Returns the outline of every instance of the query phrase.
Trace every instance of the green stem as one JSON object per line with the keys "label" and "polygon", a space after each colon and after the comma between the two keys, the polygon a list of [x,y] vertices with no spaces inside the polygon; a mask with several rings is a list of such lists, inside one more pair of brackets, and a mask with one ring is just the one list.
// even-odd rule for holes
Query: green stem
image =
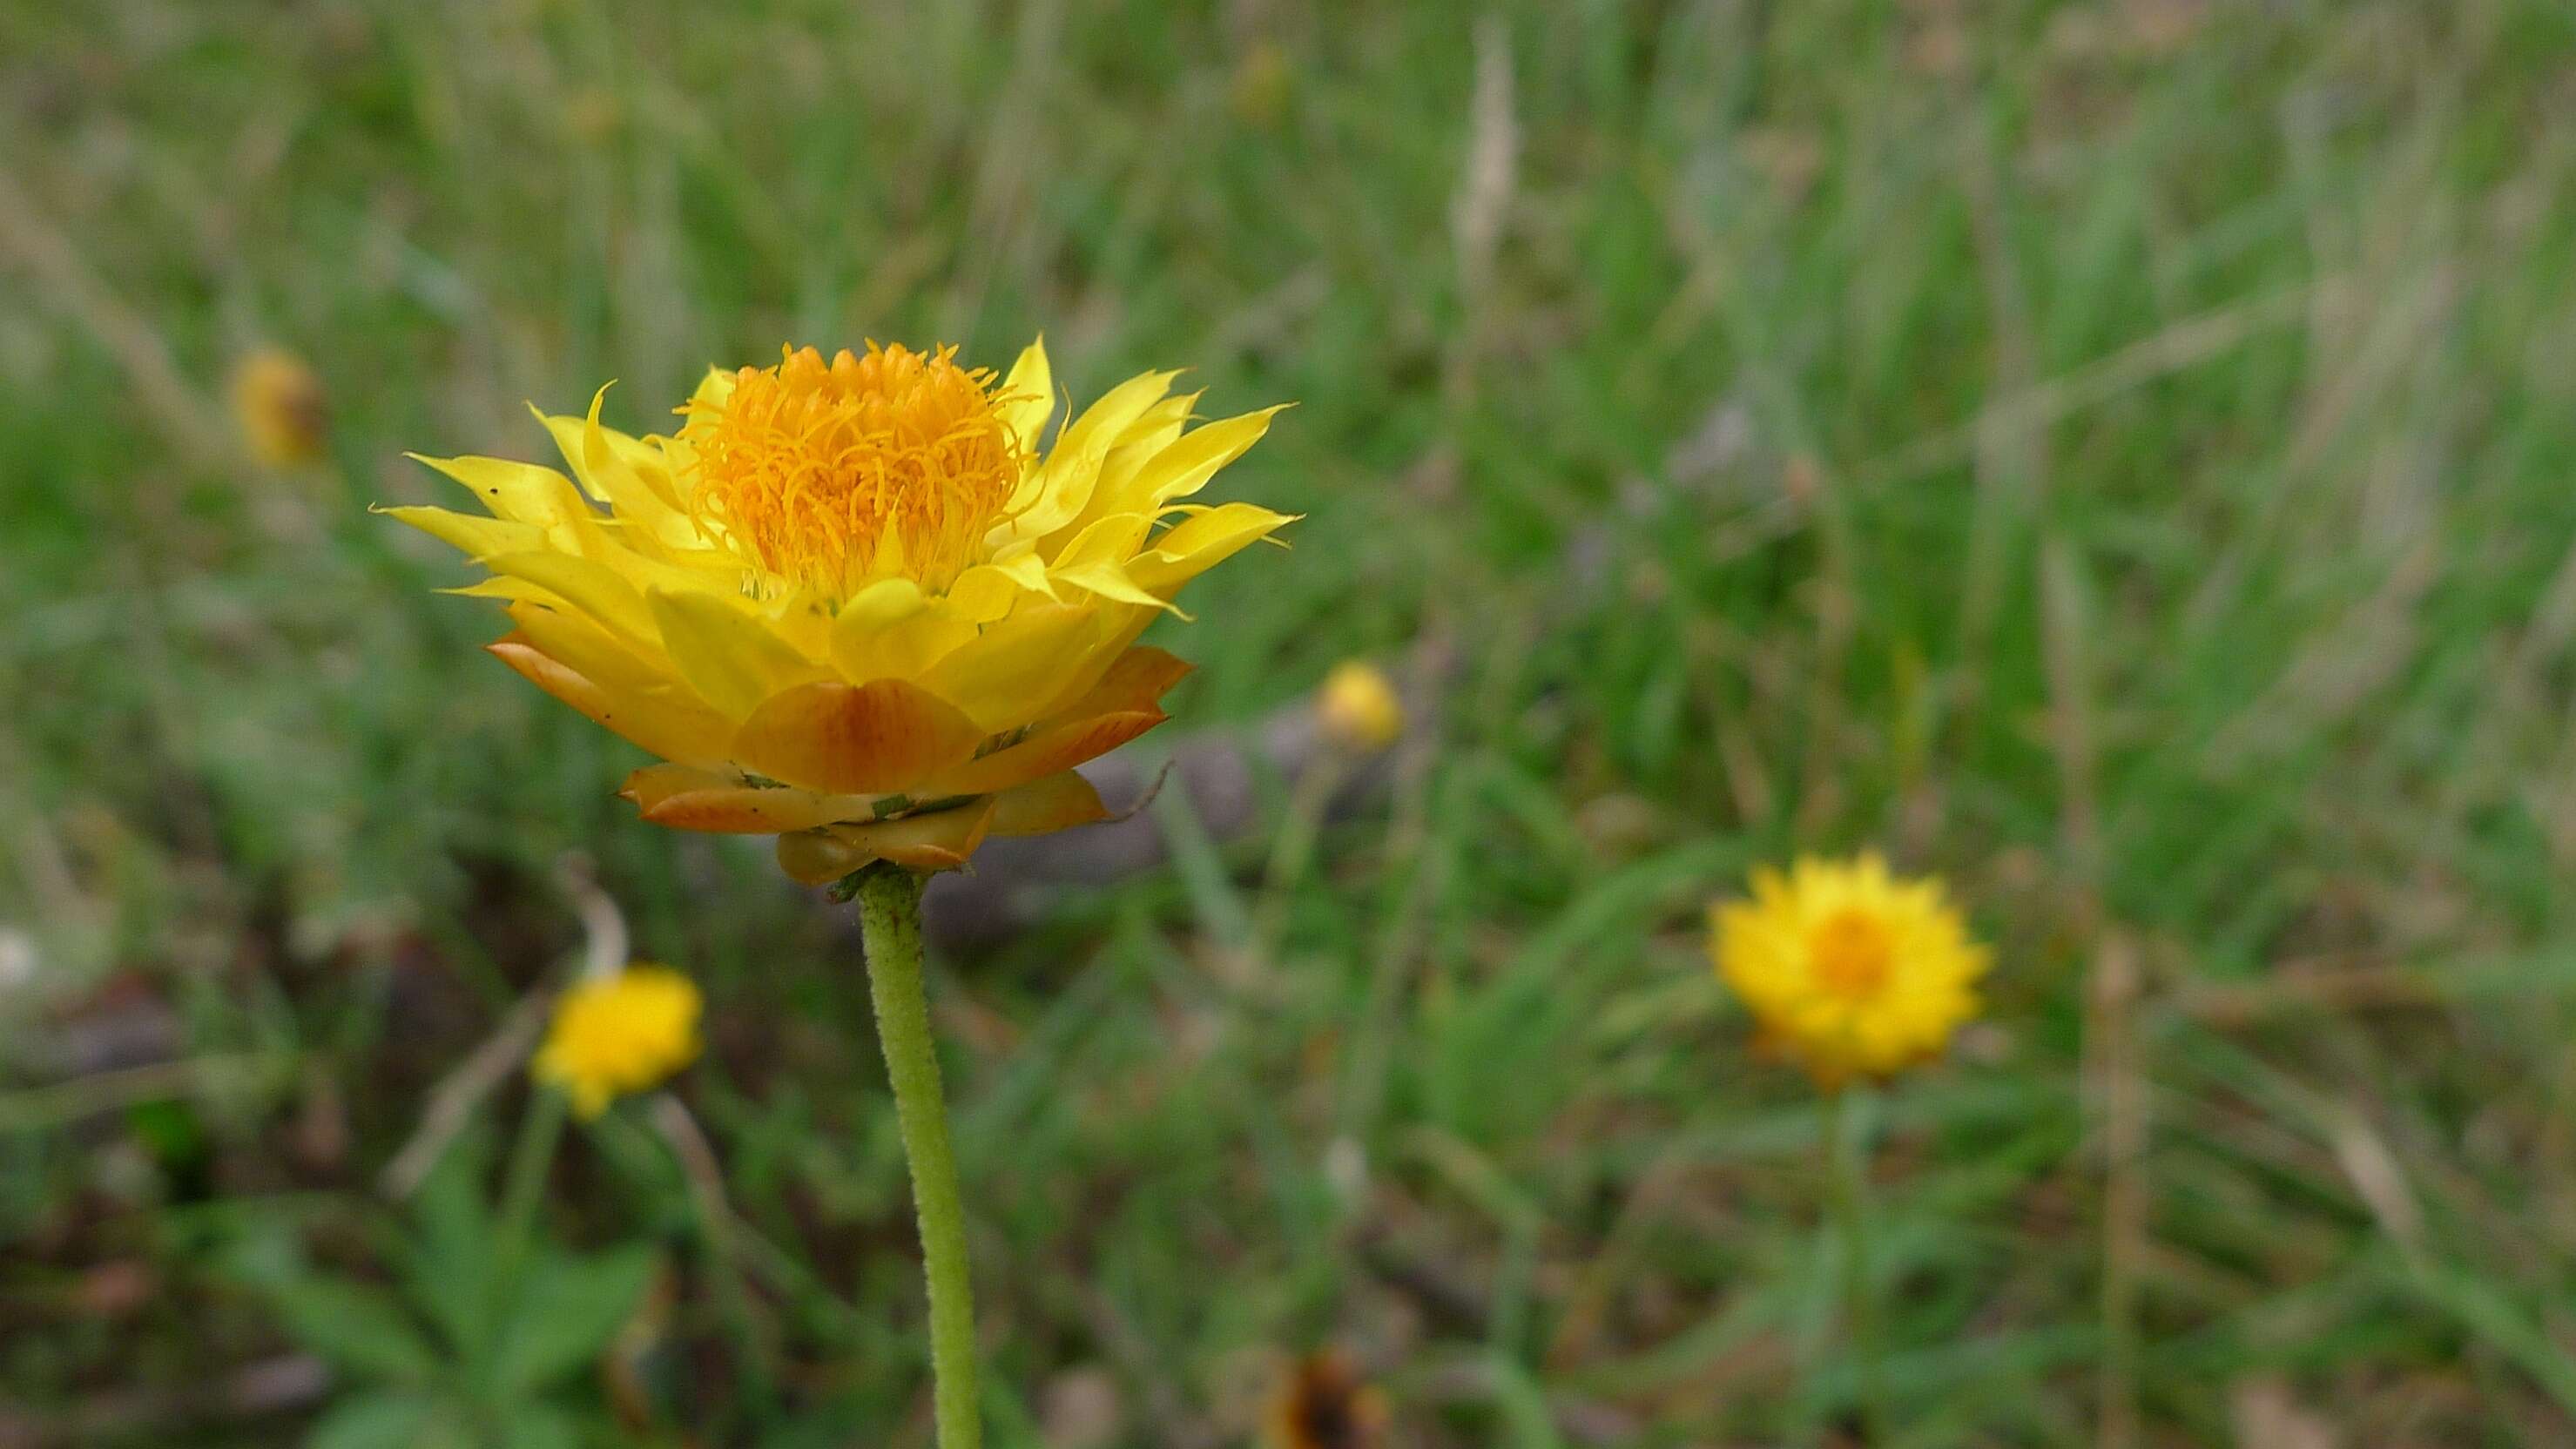
{"label": "green stem", "polygon": [[537,1085],[530,1095],[513,1148],[504,1184],[498,1244],[502,1271],[496,1275],[501,1284],[508,1285],[523,1265],[533,1235],[536,1213],[565,1123],[567,1106],[564,1094],[553,1086]]}
{"label": "green stem", "polygon": [[1830,1214],[1839,1240],[1840,1277],[1849,1349],[1856,1369],[1856,1395],[1864,1442],[1874,1449],[1883,1449],[1888,1442],[1879,1373],[1874,1299],[1869,1286],[1869,1237],[1864,1189],[1865,1155],[1854,1135],[1847,1090],[1836,1088],[1827,1094],[1824,1122],[1824,1142]]}
{"label": "green stem", "polygon": [[935,1044],[924,987],[919,906],[923,881],[911,872],[882,862],[858,873],[856,888],[873,1003],[913,1186],[927,1282],[937,1444],[943,1449],[980,1449],[981,1427],[977,1404],[974,1325],[963,1205],[947,1127]]}
{"label": "green stem", "polygon": [[[533,1082],[506,1170],[494,1244],[494,1259],[486,1293],[492,1323],[506,1323],[520,1308],[523,1294],[522,1278],[532,1253],[538,1211],[566,1119],[567,1105],[564,1093],[553,1086]],[[478,1380],[497,1373],[499,1367],[491,1348],[491,1338],[472,1348],[468,1372]]]}

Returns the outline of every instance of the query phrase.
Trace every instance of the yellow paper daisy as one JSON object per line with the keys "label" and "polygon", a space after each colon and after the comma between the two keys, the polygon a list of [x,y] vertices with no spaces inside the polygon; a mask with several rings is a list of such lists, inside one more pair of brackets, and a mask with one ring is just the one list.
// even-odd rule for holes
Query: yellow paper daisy
{"label": "yellow paper daisy", "polygon": [[583,980],[567,990],[557,1002],[545,1042],[531,1064],[536,1076],[565,1090],[577,1116],[594,1118],[616,1097],[651,1089],[693,1061],[699,1054],[700,993],[689,977],[665,967],[639,962],[616,975]]}
{"label": "yellow paper daisy", "polygon": [[1974,1015],[1979,1004],[1972,985],[1988,969],[1989,953],[1972,940],[1937,879],[1896,879],[1877,855],[1865,854],[1849,862],[1803,858],[1785,875],[1764,867],[1753,874],[1751,899],[1712,906],[1710,950],[1719,974],[1747,1005],[1767,1045],[1802,1063],[1822,1087],[1836,1088],[1855,1076],[1885,1077],[1942,1052],[1955,1028]]}
{"label": "yellow paper daisy", "polygon": [[780,835],[780,863],[799,881],[820,885],[880,858],[920,871],[960,866],[987,834],[1035,834],[1104,817],[1099,798],[1073,768],[1162,722],[1158,699],[1189,666],[1135,639],[1190,579],[1291,520],[1248,502],[1206,507],[1187,501],[1264,434],[1277,407],[1193,427],[1195,394],[1172,395],[1173,373],[1146,373],[1111,390],[1042,443],[1058,402],[1043,344],[1031,344],[1006,378],[958,364],[953,350],[868,344],[864,355],[783,349],[778,366],[712,372],[683,406],[675,435],[635,438],[601,426],[596,396],[586,417],[544,417],[572,473],[490,458],[421,459],[471,490],[490,517],[423,507],[386,510],[464,551],[493,575],[463,592],[504,601],[517,629],[490,649],[533,682],[666,762],[634,772],[624,790],[651,822],[687,830]]}

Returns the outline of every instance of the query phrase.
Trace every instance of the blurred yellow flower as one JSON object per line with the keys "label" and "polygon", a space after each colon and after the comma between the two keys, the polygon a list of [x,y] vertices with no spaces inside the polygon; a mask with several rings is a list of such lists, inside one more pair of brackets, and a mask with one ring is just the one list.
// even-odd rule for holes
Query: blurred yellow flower
{"label": "blurred yellow flower", "polygon": [[1264,1449],[1381,1449],[1386,1443],[1390,1416],[1383,1393],[1364,1379],[1348,1355],[1336,1349],[1306,1355],[1292,1364],[1266,1415]]}
{"label": "blurred yellow flower", "polygon": [[255,458],[265,466],[284,468],[308,462],[320,455],[327,431],[327,411],[321,383],[310,367],[296,354],[277,347],[262,347],[242,356],[231,373],[230,396],[236,421]]}
{"label": "blurred yellow flower", "polygon": [[1976,1014],[1974,984],[1990,965],[1988,951],[1970,939],[1963,920],[1936,879],[1899,880],[1874,853],[1845,862],[1802,857],[1787,875],[1764,867],[1753,874],[1751,899],[1712,906],[1710,950],[1720,976],[1744,1000],[1768,1045],[1801,1062],[1822,1087],[1837,1088],[1854,1076],[1885,1077],[1941,1052],[1956,1027]]}
{"label": "blurred yellow flower", "polygon": [[596,395],[586,417],[544,417],[579,486],[551,468],[487,458],[421,459],[473,491],[489,518],[418,506],[385,511],[463,550],[493,576],[460,592],[503,600],[518,629],[490,649],[534,683],[667,762],[635,771],[624,790],[650,821],[679,829],[778,835],[781,866],[802,883],[824,884],[879,858],[922,871],[960,866],[987,834],[1033,834],[1103,818],[1101,801],[1073,768],[1163,721],[1158,699],[1189,666],[1135,640],[1188,580],[1292,520],[1247,502],[1206,507],[1187,501],[1266,432],[1276,407],[1193,427],[1195,394],[1171,395],[1172,373],[1146,373],[1111,390],[1040,446],[1058,402],[1043,344],[1031,344],[1006,378],[958,365],[953,350],[869,345],[863,355],[784,349],[778,366],[711,372],[683,407],[677,435],[636,438],[602,427]]}
{"label": "blurred yellow flower", "polygon": [[1397,689],[1383,670],[1355,659],[1338,664],[1328,674],[1318,691],[1316,704],[1320,726],[1335,746],[1356,753],[1375,753],[1392,745],[1402,734],[1406,718]]}
{"label": "blurred yellow flower", "polygon": [[692,1062],[701,1050],[697,1029],[701,1010],[701,995],[689,977],[668,968],[640,962],[615,975],[584,979],[567,990],[557,1002],[546,1040],[532,1063],[534,1074],[566,1091],[577,1116],[596,1117],[615,1097],[650,1089]]}

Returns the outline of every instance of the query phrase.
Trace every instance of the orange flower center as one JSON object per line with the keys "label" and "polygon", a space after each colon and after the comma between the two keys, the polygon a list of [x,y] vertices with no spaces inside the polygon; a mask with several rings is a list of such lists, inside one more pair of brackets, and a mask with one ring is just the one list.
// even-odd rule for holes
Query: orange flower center
{"label": "orange flower center", "polygon": [[1812,930],[1809,943],[1814,978],[1825,991],[1858,1001],[1876,994],[1887,981],[1892,965],[1893,950],[1883,923],[1865,912],[1845,909],[1829,916]]}
{"label": "orange flower center", "polygon": [[738,370],[731,395],[722,404],[687,403],[680,437],[696,450],[691,506],[701,521],[770,578],[845,598],[873,579],[902,575],[938,592],[978,558],[985,533],[1002,516],[1021,479],[1027,452],[996,409],[1002,398],[990,370],[958,367],[952,346],[925,353],[870,341],[863,357],[842,349],[827,365],[816,349],[784,350],[779,366]]}

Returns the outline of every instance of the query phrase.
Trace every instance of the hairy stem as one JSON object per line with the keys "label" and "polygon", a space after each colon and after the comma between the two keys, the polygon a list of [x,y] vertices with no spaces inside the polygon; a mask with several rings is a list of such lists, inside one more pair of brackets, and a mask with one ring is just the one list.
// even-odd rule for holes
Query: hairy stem
{"label": "hairy stem", "polygon": [[914,1191],[927,1283],[937,1442],[941,1449],[980,1449],[981,1435],[976,1383],[976,1346],[962,1197],[950,1143],[935,1044],[924,985],[920,920],[921,876],[881,862],[857,874],[856,891],[872,999]]}
{"label": "hairy stem", "polygon": [[1865,1443],[1877,1449],[1887,1444],[1885,1408],[1880,1384],[1875,1307],[1869,1284],[1869,1238],[1864,1187],[1865,1159],[1862,1145],[1855,1139],[1848,1090],[1837,1088],[1828,1093],[1825,1110],[1824,1140],[1830,1211],[1838,1240],[1841,1286],[1849,1350],[1856,1368],[1856,1400]]}

